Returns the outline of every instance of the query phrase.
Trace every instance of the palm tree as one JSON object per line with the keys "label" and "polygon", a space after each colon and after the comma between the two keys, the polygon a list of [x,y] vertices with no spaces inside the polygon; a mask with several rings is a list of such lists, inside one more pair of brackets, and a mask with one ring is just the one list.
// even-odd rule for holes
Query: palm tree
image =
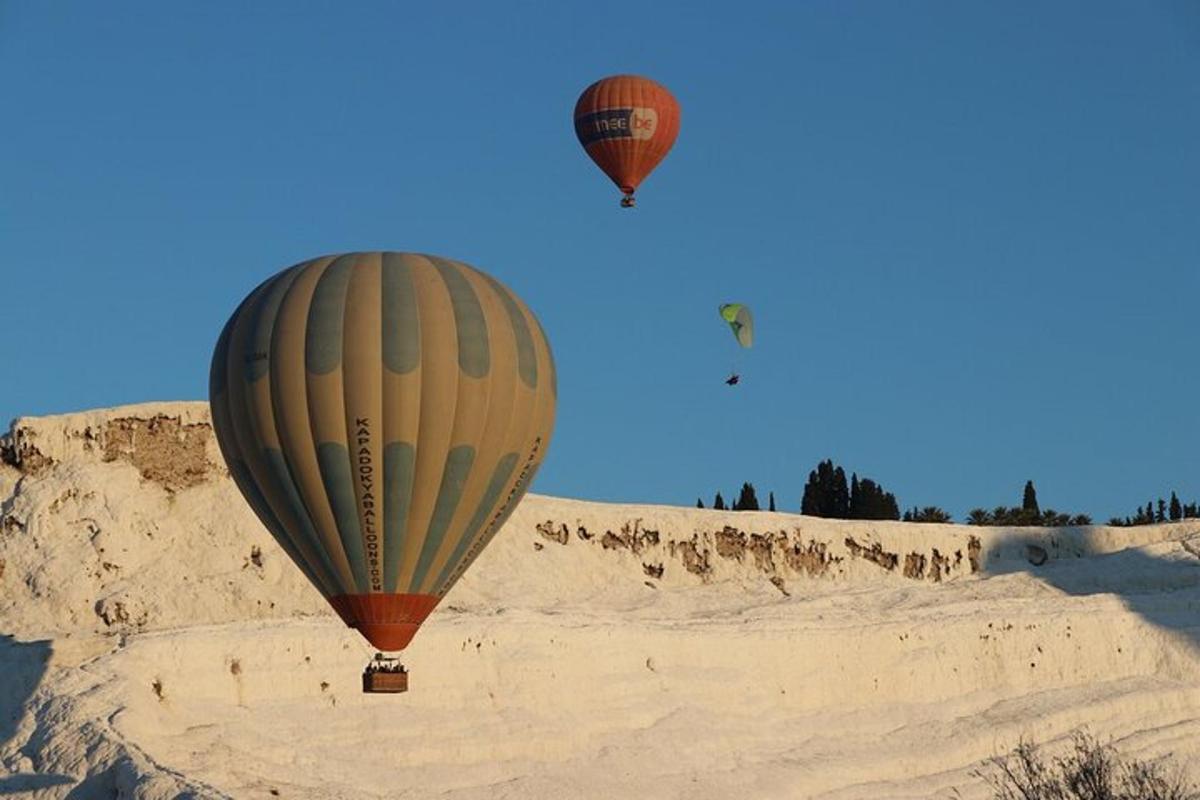
{"label": "palm tree", "polygon": [[982,508],[974,508],[968,513],[967,522],[971,525],[984,526],[990,524],[993,518],[990,512]]}

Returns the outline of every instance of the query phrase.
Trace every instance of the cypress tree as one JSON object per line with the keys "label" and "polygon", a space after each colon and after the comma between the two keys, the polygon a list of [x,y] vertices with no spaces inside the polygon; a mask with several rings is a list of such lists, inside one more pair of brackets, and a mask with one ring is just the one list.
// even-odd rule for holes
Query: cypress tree
{"label": "cypress tree", "polygon": [[1022,506],[1022,510],[1026,512],[1030,512],[1037,517],[1041,514],[1035,489],[1032,481],[1030,480],[1025,484]]}
{"label": "cypress tree", "polygon": [[758,511],[760,508],[753,485],[747,482],[743,484],[737,503],[734,508],[737,510],[745,510]]}
{"label": "cypress tree", "polygon": [[872,518],[877,519],[899,519],[898,510],[894,495],[885,491],[878,484],[874,484],[872,488]]}
{"label": "cypress tree", "polygon": [[769,512],[775,512],[776,510],[775,499],[772,490],[769,494]]}
{"label": "cypress tree", "polygon": [[1183,511],[1182,506],[1174,490],[1171,494],[1170,507],[1169,513],[1171,521],[1179,521],[1183,516]]}
{"label": "cypress tree", "polygon": [[893,493],[888,492],[884,496],[884,501],[882,510],[884,515],[880,518],[884,519],[895,520],[900,520],[900,514],[897,499]]}
{"label": "cypress tree", "polygon": [[1166,521],[1166,513],[1167,503],[1160,497],[1157,502],[1157,509],[1154,521],[1157,523],[1161,523]]}
{"label": "cypress tree", "polygon": [[698,498],[697,500],[696,507],[700,509],[706,508],[700,498]]}
{"label": "cypress tree", "polygon": [[874,520],[901,519],[898,505],[893,494],[884,492],[876,482],[868,478],[858,480],[858,490],[852,502],[849,511],[849,519],[869,519]]}
{"label": "cypress tree", "polygon": [[818,472],[815,470],[810,472],[809,478],[804,488],[801,506],[801,514],[805,515],[816,516],[820,516],[818,497]]}
{"label": "cypress tree", "polygon": [[833,482],[832,507],[830,516],[843,519],[848,518],[850,505],[848,487],[844,471],[839,465],[834,472]]}
{"label": "cypress tree", "polygon": [[832,460],[827,459],[819,463],[816,470],[810,473],[809,480],[805,487],[801,513],[826,518],[837,517],[839,491],[837,487],[837,476],[841,474],[841,485],[840,494],[847,494],[844,475],[840,467],[835,470]]}
{"label": "cypress tree", "polygon": [[725,510],[725,506],[724,501],[720,492],[718,491],[714,499],[713,505],[713,509],[718,510]]}
{"label": "cypress tree", "polygon": [[869,478],[858,479],[856,474],[852,476],[848,514],[849,519],[886,519],[885,499],[883,491],[879,485]]}
{"label": "cypress tree", "polygon": [[816,470],[810,472],[805,488],[801,506],[801,514],[832,518],[900,520],[900,510],[894,495],[883,491],[879,485],[869,478],[859,478],[855,472],[848,485],[843,467],[834,464],[830,458],[819,463]]}
{"label": "cypress tree", "polygon": [[832,460],[827,460],[818,464],[818,499],[819,515],[823,517],[834,516],[831,512],[833,507],[833,479],[834,473]]}

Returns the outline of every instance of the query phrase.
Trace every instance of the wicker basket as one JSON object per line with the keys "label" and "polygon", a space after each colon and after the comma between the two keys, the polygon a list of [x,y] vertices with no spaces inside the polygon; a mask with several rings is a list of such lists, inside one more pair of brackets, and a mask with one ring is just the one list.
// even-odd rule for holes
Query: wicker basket
{"label": "wicker basket", "polygon": [[396,672],[374,671],[363,673],[363,693],[399,693],[406,692],[408,688],[408,672]]}

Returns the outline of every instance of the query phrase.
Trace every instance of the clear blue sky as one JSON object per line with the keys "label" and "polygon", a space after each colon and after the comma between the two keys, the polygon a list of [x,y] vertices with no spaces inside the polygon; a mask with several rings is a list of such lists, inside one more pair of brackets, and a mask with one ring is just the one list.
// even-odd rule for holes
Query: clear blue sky
{"label": "clear blue sky", "polygon": [[[1200,500],[1200,363],[1196,362],[1200,269],[1200,7],[1195,2],[827,3],[631,3],[11,2],[0,3],[0,309],[0,416],[37,415],[152,400],[205,398],[210,348],[239,298],[271,272],[318,254],[367,248],[432,252],[471,262],[508,282],[542,318],[560,366],[557,432],[535,491],[592,499],[690,504],[749,481],[796,510],[807,471],[826,456],[882,483],[906,505],[940,504],[959,517],[971,507],[1018,503],[1024,480],[1034,478],[1043,504],[1104,519],[1173,489]],[[645,73],[669,86],[683,105],[682,131],[674,151],[645,184],[631,213],[575,142],[570,117],[577,94],[594,79],[617,72]],[[742,386],[723,386],[737,350],[715,309],[731,299],[753,306],[758,342],[738,364]]]}

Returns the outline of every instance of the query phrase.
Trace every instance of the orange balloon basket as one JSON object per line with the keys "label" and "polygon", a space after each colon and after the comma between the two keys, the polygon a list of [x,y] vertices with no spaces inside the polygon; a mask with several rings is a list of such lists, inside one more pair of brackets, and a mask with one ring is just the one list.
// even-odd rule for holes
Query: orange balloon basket
{"label": "orange balloon basket", "polygon": [[636,205],[636,201],[633,193],[628,191],[622,198],[619,205],[623,208],[634,208]]}
{"label": "orange balloon basket", "polygon": [[371,693],[402,693],[408,691],[408,673],[406,668],[395,658],[384,657],[381,653],[377,653],[374,659],[364,669],[362,676],[362,690],[364,694]]}

